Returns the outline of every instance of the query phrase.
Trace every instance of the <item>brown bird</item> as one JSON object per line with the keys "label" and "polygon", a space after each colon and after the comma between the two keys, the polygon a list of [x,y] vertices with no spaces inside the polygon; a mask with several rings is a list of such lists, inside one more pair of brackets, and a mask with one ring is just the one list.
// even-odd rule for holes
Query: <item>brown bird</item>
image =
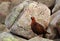
{"label": "brown bird", "polygon": [[44,39],[46,34],[51,34],[47,32],[42,25],[36,22],[35,17],[31,17],[32,22],[31,23],[31,27],[32,31],[38,35],[43,34]]}

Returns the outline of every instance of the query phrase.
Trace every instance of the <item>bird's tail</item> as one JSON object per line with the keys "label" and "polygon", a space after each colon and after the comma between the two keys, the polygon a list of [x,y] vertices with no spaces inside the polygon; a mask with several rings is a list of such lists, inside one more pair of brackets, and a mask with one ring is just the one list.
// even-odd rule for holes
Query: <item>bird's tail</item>
{"label": "bird's tail", "polygon": [[46,34],[50,34],[50,33],[46,31],[46,32],[47,33],[43,34],[43,38],[46,38]]}
{"label": "bird's tail", "polygon": [[46,34],[50,34],[50,33],[46,31]]}

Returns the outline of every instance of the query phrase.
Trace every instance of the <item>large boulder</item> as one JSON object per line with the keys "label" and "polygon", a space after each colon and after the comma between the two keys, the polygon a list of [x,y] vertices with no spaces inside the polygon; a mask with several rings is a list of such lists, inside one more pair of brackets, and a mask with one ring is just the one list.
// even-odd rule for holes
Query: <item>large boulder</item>
{"label": "large boulder", "polygon": [[23,15],[21,14],[19,14],[23,11],[24,7],[25,7],[31,2],[29,1],[24,1],[23,3],[19,4],[19,5],[14,7],[7,17],[6,16],[5,23],[6,27],[11,28],[12,24],[13,26],[14,21],[16,21],[19,15]]}
{"label": "large boulder", "polygon": [[[29,0],[31,1],[35,1],[39,3],[41,2],[42,3],[48,6],[49,7],[53,6],[56,0]],[[23,2],[24,1],[26,0],[11,0],[11,3],[15,5],[17,5]]]}
{"label": "large boulder", "polygon": [[48,7],[52,7],[55,3],[56,0],[34,0],[34,1],[43,3],[44,4],[48,6]]}
{"label": "large boulder", "polygon": [[[26,4],[26,1],[24,2],[16,7],[17,8],[14,8],[11,14],[7,16],[5,23],[7,28],[10,28],[11,32],[20,36],[22,36],[28,39],[29,39],[36,36],[36,35],[31,29],[31,24],[30,26],[31,22],[31,16],[34,16],[35,17],[37,22],[39,23],[45,28],[49,25],[50,19],[50,11],[47,6],[41,3],[39,5],[37,2],[31,1],[30,3],[28,0]],[[27,3],[28,3],[28,4],[27,5]],[[24,4],[24,5],[23,6],[23,4]],[[20,8],[20,9],[19,10],[19,8]]]}

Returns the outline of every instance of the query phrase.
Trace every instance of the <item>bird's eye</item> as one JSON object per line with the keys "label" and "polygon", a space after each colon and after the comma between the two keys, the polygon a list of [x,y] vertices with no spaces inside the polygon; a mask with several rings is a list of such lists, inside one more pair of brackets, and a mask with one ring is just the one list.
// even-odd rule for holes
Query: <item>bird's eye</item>
{"label": "bird's eye", "polygon": [[34,20],[34,17],[31,17],[32,20]]}

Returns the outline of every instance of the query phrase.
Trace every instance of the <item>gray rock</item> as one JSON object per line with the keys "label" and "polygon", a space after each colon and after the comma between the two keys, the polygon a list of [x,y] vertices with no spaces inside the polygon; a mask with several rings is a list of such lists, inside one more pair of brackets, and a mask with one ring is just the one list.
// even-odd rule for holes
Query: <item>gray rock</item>
{"label": "gray rock", "polygon": [[23,15],[19,13],[21,13],[25,6],[27,6],[29,3],[29,1],[24,1],[24,2],[13,8],[10,14],[6,17],[5,22],[6,27],[11,28],[11,26],[12,26],[19,15],[19,14],[21,15]]}
{"label": "gray rock", "polygon": [[[40,2],[48,6],[49,7],[53,6],[55,2],[55,0],[34,0],[32,1]],[[23,2],[24,1],[26,0],[11,0],[11,3],[15,5],[17,5]],[[29,0],[31,1],[33,0]]]}
{"label": "gray rock", "polygon": [[[18,18],[12,26],[11,28],[11,32],[18,35],[22,36],[28,39],[29,39],[36,36],[36,34],[32,32],[31,27],[30,23],[31,25],[31,16],[34,16],[36,19],[38,23],[39,23],[46,28],[49,24],[50,20],[50,9],[49,11],[48,7],[41,3],[39,4],[36,2],[32,2],[27,6],[25,7],[21,13],[22,14],[24,15],[18,17]],[[7,22],[8,21],[9,22],[7,19],[6,24]],[[11,21],[11,23],[12,23],[12,22]]]}
{"label": "gray rock", "polygon": [[51,18],[51,24],[55,26],[56,26],[56,24],[60,18],[59,19],[60,15],[60,10],[58,11],[51,16],[52,20]]}
{"label": "gray rock", "polygon": [[19,41],[29,41],[27,40],[22,38],[14,35],[13,34],[14,38],[15,38]]}
{"label": "gray rock", "polygon": [[37,37],[35,37],[27,41],[54,41],[52,40],[51,40],[39,37],[38,35]]}
{"label": "gray rock", "polygon": [[34,0],[34,1],[43,3],[44,4],[48,6],[49,7],[53,6],[55,2],[55,0]]}
{"label": "gray rock", "polygon": [[9,10],[10,2],[2,2],[0,5],[0,23],[4,23],[5,21],[6,16],[9,14]]}
{"label": "gray rock", "polygon": [[46,38],[50,39],[54,39],[56,35],[56,31],[55,33],[56,30],[55,30],[53,25],[49,24],[47,31],[48,32],[51,34],[46,34]]}
{"label": "gray rock", "polygon": [[[51,16],[51,21],[49,25],[48,30],[47,31],[51,34],[47,37],[50,39],[54,39],[56,37],[57,39],[56,34],[58,36],[59,31],[60,32],[59,28],[60,29],[58,26],[57,22],[58,24],[60,21],[60,10],[58,11]],[[49,30],[50,28],[50,32]],[[57,31],[58,29],[58,33]]]}
{"label": "gray rock", "polygon": [[15,38],[14,37],[14,36],[9,33],[5,32],[1,33],[0,34],[0,41],[19,41]]}
{"label": "gray rock", "polygon": [[59,10],[60,10],[60,0],[56,0],[55,6],[54,7],[52,11],[52,13],[54,13]]}
{"label": "gray rock", "polygon": [[24,1],[26,0],[10,0],[13,5],[17,5],[23,2]]}

